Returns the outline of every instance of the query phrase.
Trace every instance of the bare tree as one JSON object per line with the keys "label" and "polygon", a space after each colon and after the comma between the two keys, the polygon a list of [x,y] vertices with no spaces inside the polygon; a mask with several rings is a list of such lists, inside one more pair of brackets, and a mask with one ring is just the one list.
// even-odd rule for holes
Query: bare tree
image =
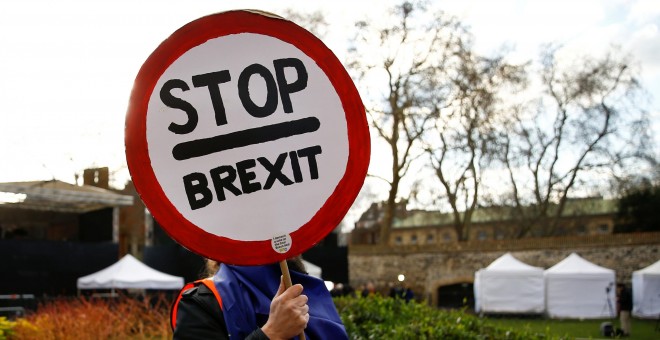
{"label": "bare tree", "polygon": [[445,67],[459,46],[464,30],[454,18],[447,17],[442,13],[428,13],[422,4],[405,2],[393,8],[388,19],[380,22],[386,22],[385,26],[379,26],[372,22],[362,21],[356,24],[358,32],[349,55],[351,59],[349,66],[357,78],[359,87],[363,90],[363,99],[380,98],[372,102],[366,102],[367,110],[373,128],[387,144],[391,152],[390,178],[380,178],[390,186],[383,219],[380,224],[379,242],[389,244],[389,232],[394,217],[401,181],[408,174],[412,164],[423,154],[420,143],[421,137],[430,126],[431,118],[437,114],[436,104],[442,101],[445,90],[440,79],[444,74]]}
{"label": "bare tree", "polygon": [[521,237],[529,235],[555,235],[561,231],[559,223],[569,197],[589,194],[589,190],[602,186],[607,177],[607,172],[624,165],[632,159],[638,159],[644,152],[639,130],[645,126],[645,113],[640,107],[639,97],[640,89],[633,66],[628,58],[612,52],[600,58],[586,57],[577,58],[571,67],[559,67],[556,49],[549,49],[543,55],[540,76],[543,92],[534,111],[526,110],[512,113],[516,120],[509,131],[502,134],[502,160],[509,175],[510,188],[507,196],[519,225],[515,236]]}
{"label": "bare tree", "polygon": [[502,130],[510,116],[501,97],[522,89],[526,84],[525,65],[513,65],[506,62],[502,56],[488,58],[474,55],[467,39],[460,49],[456,50],[454,72],[450,74],[448,87],[452,89],[450,99],[437,104],[438,113],[434,127],[426,137],[427,145],[426,149],[430,159],[430,165],[442,186],[443,200],[450,207],[453,218],[453,224],[458,240],[467,240],[473,214],[479,205],[482,171],[487,168],[495,156],[498,132]]}
{"label": "bare tree", "polygon": [[284,9],[283,15],[286,19],[291,21],[304,28],[313,34],[320,39],[324,39],[327,34],[329,24],[328,23],[325,18],[325,14],[321,11],[315,11],[307,13],[303,12],[300,12],[290,8]]}

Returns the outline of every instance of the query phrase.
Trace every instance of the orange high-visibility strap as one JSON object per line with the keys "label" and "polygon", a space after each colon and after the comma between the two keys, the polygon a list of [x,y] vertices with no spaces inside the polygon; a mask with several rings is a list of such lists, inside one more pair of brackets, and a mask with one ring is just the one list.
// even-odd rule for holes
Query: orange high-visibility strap
{"label": "orange high-visibility strap", "polygon": [[212,278],[207,278],[205,279],[197,280],[191,283],[186,284],[180,291],[179,294],[174,303],[171,310],[171,326],[174,331],[176,324],[176,320],[177,316],[178,306],[183,294],[188,290],[197,286],[200,284],[204,284],[214,295],[222,311],[222,300],[219,293],[216,288]]}

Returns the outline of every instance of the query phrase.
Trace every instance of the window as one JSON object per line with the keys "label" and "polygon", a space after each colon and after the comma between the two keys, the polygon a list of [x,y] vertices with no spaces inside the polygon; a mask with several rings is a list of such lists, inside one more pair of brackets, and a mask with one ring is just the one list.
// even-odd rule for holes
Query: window
{"label": "window", "polygon": [[444,233],[443,234],[443,241],[446,242],[451,242],[453,238],[452,237],[451,233],[447,232],[446,232]]}
{"label": "window", "polygon": [[433,234],[427,234],[426,238],[426,242],[427,244],[431,244],[435,242],[435,239]]}
{"label": "window", "polygon": [[417,235],[411,235],[411,239],[410,239],[412,244],[417,244]]}
{"label": "window", "polygon": [[576,228],[576,231],[579,236],[580,235],[585,235],[586,233],[586,227],[585,225],[581,225]]}
{"label": "window", "polygon": [[377,241],[376,237],[374,233],[371,233],[367,234],[368,239],[367,243],[370,244],[376,244],[377,242]]}
{"label": "window", "polygon": [[486,232],[487,231],[479,230],[477,234],[477,239],[480,240],[485,240],[489,237],[488,236]]}
{"label": "window", "polygon": [[609,226],[606,224],[600,224],[598,227],[598,232],[601,233],[608,233],[609,231]]}
{"label": "window", "polygon": [[395,244],[397,245],[401,245],[402,243],[402,237],[400,236],[396,236],[395,239]]}

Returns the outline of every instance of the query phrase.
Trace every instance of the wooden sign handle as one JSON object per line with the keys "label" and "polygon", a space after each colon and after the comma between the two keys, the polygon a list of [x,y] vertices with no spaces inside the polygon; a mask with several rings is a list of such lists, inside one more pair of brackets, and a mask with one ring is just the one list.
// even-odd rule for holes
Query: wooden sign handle
{"label": "wooden sign handle", "polygon": [[[284,284],[287,289],[292,286],[292,282],[288,266],[286,260],[284,260],[279,262],[281,270],[283,277]],[[299,335],[299,339],[302,340],[306,340],[306,337],[303,330]]]}

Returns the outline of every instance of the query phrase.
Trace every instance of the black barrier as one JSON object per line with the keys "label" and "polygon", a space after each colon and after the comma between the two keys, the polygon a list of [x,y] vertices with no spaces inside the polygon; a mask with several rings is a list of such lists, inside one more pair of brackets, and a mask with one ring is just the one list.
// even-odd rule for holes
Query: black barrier
{"label": "black barrier", "polygon": [[39,298],[44,296],[61,295],[75,295],[77,291],[76,283],[78,278],[92,273],[111,265],[118,260],[118,245],[109,242],[97,243],[80,243],[56,241],[34,240],[0,240],[0,271],[2,278],[0,282],[0,295],[23,294],[31,294]]}
{"label": "black barrier", "polygon": [[331,232],[323,241],[306,251],[303,255],[304,259],[322,268],[322,276],[324,280],[336,283],[348,283],[349,279],[348,274],[348,247],[337,247],[337,235]]}
{"label": "black barrier", "polygon": [[145,247],[144,252],[144,258],[143,263],[159,271],[172,275],[184,277],[184,282],[191,282],[200,278],[204,271],[205,267],[205,259],[202,257],[189,251],[178,244],[173,243],[169,244]]}

